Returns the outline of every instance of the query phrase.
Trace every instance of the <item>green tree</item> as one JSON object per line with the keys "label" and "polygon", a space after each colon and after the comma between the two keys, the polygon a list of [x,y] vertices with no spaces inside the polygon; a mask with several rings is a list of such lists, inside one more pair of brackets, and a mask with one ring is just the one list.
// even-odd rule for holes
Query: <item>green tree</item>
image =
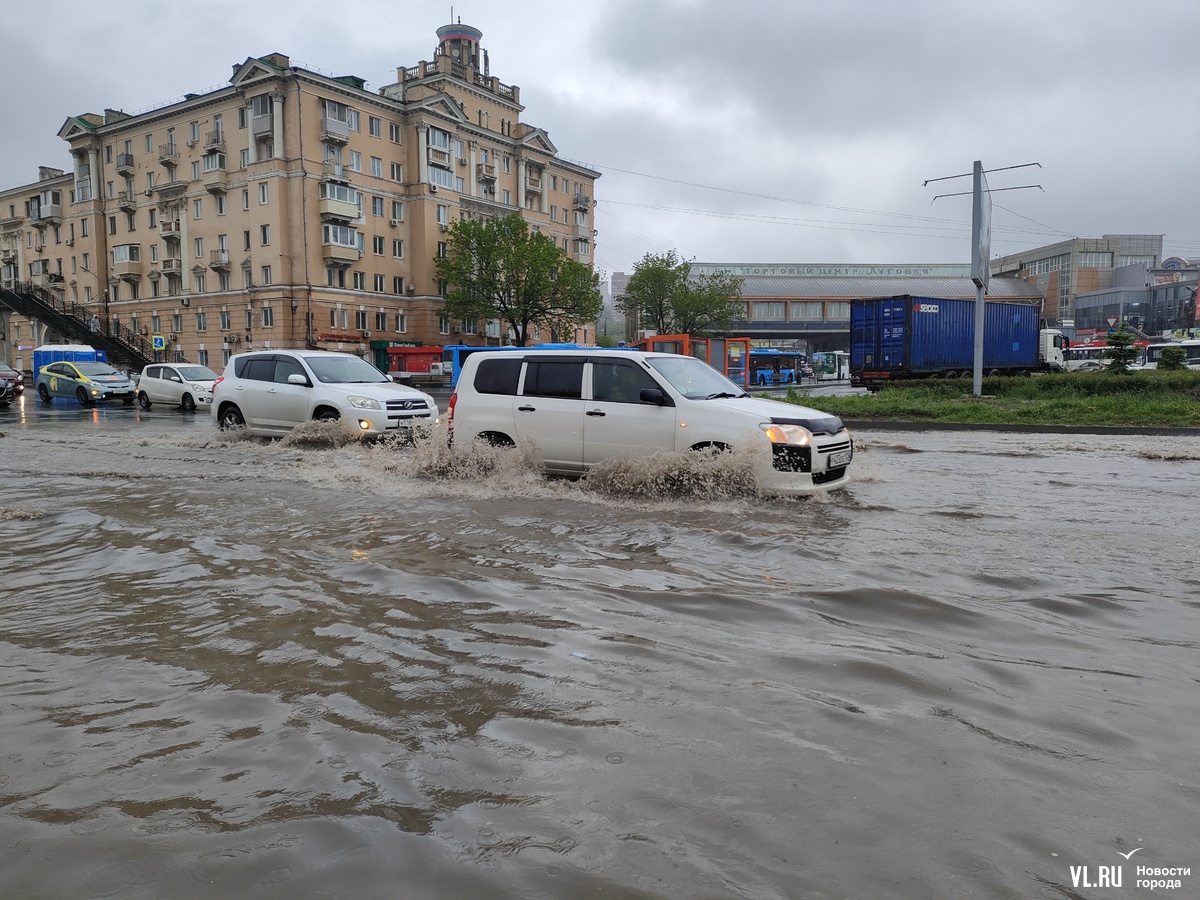
{"label": "green tree", "polygon": [[690,262],[683,260],[673,250],[661,255],[646,254],[634,267],[624,294],[616,302],[628,321],[634,321],[640,329],[653,330],[661,334],[678,333],[701,336],[728,332],[736,320],[745,318],[745,308],[740,302],[742,280],[726,272],[692,276]]}
{"label": "green tree", "polygon": [[1157,364],[1157,370],[1181,370],[1187,368],[1187,354],[1185,349],[1180,345],[1165,347],[1162,351]]}
{"label": "green tree", "polygon": [[1136,337],[1123,321],[1116,330],[1108,334],[1104,355],[1111,360],[1108,371],[1119,374],[1128,372],[1128,367],[1136,357],[1135,341]]}
{"label": "green tree", "polygon": [[517,345],[526,346],[534,328],[545,327],[558,338],[569,336],[579,326],[595,322],[603,308],[598,275],[589,267],[569,258],[548,236],[531,230],[522,216],[515,214],[500,218],[467,220],[453,224],[448,232],[447,255],[435,258],[436,275],[445,285],[444,312],[449,317],[467,320],[498,319],[512,327]]}

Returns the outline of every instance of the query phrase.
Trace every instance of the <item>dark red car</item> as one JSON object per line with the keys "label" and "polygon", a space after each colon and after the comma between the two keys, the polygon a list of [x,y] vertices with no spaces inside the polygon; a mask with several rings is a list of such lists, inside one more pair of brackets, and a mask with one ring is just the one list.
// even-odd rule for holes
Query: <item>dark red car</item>
{"label": "dark red car", "polygon": [[0,365],[0,380],[8,383],[11,387],[14,396],[22,393],[24,389],[24,374],[1,362]]}

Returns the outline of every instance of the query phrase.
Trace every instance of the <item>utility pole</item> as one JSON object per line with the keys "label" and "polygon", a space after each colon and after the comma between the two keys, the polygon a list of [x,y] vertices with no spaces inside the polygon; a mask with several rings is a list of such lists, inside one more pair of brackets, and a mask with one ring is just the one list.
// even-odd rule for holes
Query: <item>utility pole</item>
{"label": "utility pole", "polygon": [[[923,187],[933,182],[971,176],[973,180],[973,191],[950,194],[936,195],[931,203],[942,197],[964,196],[968,193],[972,196],[972,216],[971,277],[976,287],[974,338],[973,393],[977,397],[982,395],[983,360],[986,296],[989,281],[991,206],[990,190],[986,177],[987,172],[1003,171],[1034,166],[1041,167],[1040,163],[1032,163],[989,170],[984,170],[981,161],[976,160],[971,173],[930,179],[924,182]],[[1015,187],[994,189],[998,191],[1027,189],[1034,187],[1041,189],[1041,185],[1025,185]]]}

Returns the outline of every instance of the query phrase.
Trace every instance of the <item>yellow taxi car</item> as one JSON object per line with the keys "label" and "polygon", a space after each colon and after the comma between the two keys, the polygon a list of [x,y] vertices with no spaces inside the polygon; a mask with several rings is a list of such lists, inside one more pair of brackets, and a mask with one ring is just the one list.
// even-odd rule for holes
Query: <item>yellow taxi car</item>
{"label": "yellow taxi car", "polygon": [[41,401],[50,402],[56,397],[73,397],[86,407],[98,401],[121,400],[126,404],[132,404],[135,398],[135,389],[130,379],[104,362],[82,361],[72,362],[62,361],[43,366],[38,372],[36,379],[36,391]]}

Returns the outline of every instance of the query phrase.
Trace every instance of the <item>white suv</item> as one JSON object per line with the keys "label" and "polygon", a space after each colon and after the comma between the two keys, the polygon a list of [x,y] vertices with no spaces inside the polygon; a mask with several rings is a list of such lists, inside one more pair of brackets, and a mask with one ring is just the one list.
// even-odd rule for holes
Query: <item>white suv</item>
{"label": "white suv", "polygon": [[548,473],[579,474],[609,458],[639,456],[661,452],[763,446],[761,469],[755,473],[759,489],[765,494],[796,495],[842,487],[848,482],[854,443],[838,417],[806,407],[754,397],[702,361],[688,356],[609,349],[475,351],[467,358],[448,406],[448,426],[454,442],[482,441],[504,446],[530,438],[540,447]]}
{"label": "white suv", "polygon": [[354,424],[362,435],[373,437],[421,426],[432,426],[438,422],[439,410],[432,397],[413,388],[397,384],[364,359],[347,353],[303,350],[263,350],[234,355],[213,387],[212,416],[221,429],[244,427],[255,435],[280,436],[306,421],[343,419]]}

